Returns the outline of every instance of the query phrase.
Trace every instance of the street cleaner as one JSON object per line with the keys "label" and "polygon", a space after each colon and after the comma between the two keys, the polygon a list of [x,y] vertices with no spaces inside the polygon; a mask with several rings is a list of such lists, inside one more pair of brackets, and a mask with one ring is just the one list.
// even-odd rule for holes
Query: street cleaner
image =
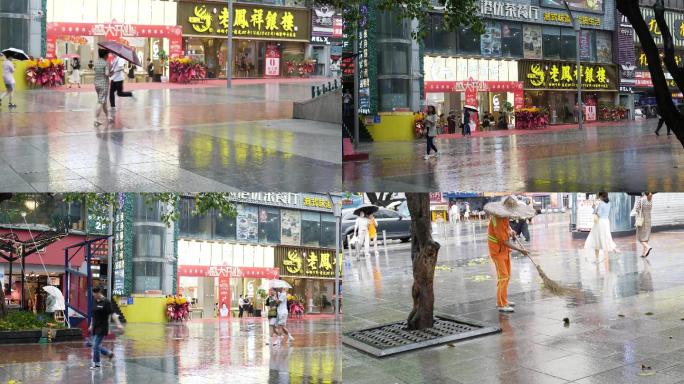
{"label": "street cleaner", "polygon": [[533,208],[520,202],[512,196],[507,196],[502,201],[489,203],[484,206],[484,210],[490,215],[490,221],[488,227],[488,244],[490,257],[494,263],[497,274],[497,307],[500,312],[508,313],[513,312],[515,303],[508,301],[507,293],[511,270],[510,257],[511,249],[518,251],[525,255],[529,252],[514,243],[515,233],[511,228],[509,224],[509,218],[513,217],[522,218],[532,217],[535,213]]}

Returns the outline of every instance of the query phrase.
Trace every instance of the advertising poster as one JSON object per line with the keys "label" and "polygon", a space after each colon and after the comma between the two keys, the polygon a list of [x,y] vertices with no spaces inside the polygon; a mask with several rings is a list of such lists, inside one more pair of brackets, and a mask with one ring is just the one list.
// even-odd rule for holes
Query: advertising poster
{"label": "advertising poster", "polygon": [[542,33],[541,26],[528,25],[524,25],[523,30],[523,52],[524,58],[537,59],[542,59]]}
{"label": "advertising poster", "polygon": [[581,60],[592,61],[592,52],[591,35],[591,31],[580,31],[580,56]]}
{"label": "advertising poster", "polygon": [[228,276],[220,275],[218,279],[219,281],[219,293],[218,297],[219,307],[219,313],[220,317],[225,318],[230,317],[230,277]]}
{"label": "advertising poster", "polygon": [[268,44],[265,50],[265,76],[280,76],[280,63],[281,55],[280,50],[276,44]]}
{"label": "advertising poster", "polygon": [[585,106],[585,112],[586,120],[589,121],[596,121],[597,119],[596,110],[596,106]]}
{"label": "advertising poster", "polygon": [[490,22],[485,25],[485,33],[481,35],[481,54],[484,56],[501,56],[501,30],[499,22]]}
{"label": "advertising poster", "polygon": [[577,222],[576,226],[578,231],[589,232],[592,228],[594,224],[594,220],[593,213],[594,209],[592,200],[584,200],[578,201],[577,212]]}
{"label": "advertising poster", "polygon": [[287,245],[300,245],[301,237],[301,215],[299,211],[282,209],[281,212],[281,243]]}
{"label": "advertising poster", "polygon": [[249,242],[256,243],[258,240],[258,208],[255,206],[239,205],[237,209],[237,214],[236,221],[237,226],[236,235],[238,242]]}
{"label": "advertising poster", "polygon": [[607,63],[612,61],[611,38],[611,34],[600,32],[596,32],[596,44],[597,56],[598,62],[605,62]]}

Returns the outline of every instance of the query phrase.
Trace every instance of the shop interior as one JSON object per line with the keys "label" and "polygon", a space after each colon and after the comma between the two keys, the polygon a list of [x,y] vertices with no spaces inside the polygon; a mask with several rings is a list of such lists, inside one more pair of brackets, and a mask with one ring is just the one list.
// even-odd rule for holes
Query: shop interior
{"label": "shop interior", "polygon": [[[577,97],[576,91],[525,91],[525,103],[526,107],[531,107],[548,108],[549,112],[549,124],[577,123],[577,112],[575,108]],[[615,100],[615,92],[589,92],[583,91],[582,94],[584,106],[597,106],[602,103],[613,103]],[[584,116],[584,120],[590,120],[591,117]]]}
{"label": "shop interior", "polygon": [[[477,100],[478,116],[481,124],[487,113],[493,117],[490,120],[492,123],[489,129],[497,129],[494,123],[498,121],[500,116],[504,115],[504,103],[509,102],[514,106],[514,93],[510,92],[481,92],[477,92]],[[458,122],[461,121],[462,112],[465,105],[465,92],[447,92],[443,93],[426,93],[427,105],[435,105],[438,116],[442,114],[448,116],[451,111],[455,112]],[[480,130],[484,127],[479,124]],[[509,120],[513,117],[509,115]]]}
{"label": "shop interior", "polygon": [[328,279],[305,278],[283,277],[282,279],[288,282],[293,287],[287,292],[291,295],[295,296],[298,301],[304,306],[304,313],[320,314],[318,313],[334,313],[334,280]]}
{"label": "shop interior", "polygon": [[[190,309],[193,317],[210,318],[214,318],[218,317],[218,308],[217,308],[219,293],[218,277],[195,277],[181,276],[179,279],[179,293],[188,298],[190,302]],[[238,317],[239,311],[239,300],[241,295],[246,296],[251,304],[251,310],[245,310],[243,317],[259,316],[262,309],[265,304],[265,299],[261,298],[258,291],[263,288],[267,292],[266,285],[269,279],[253,278],[230,278],[230,317]]]}
{"label": "shop interior", "polygon": [[[97,57],[97,43],[107,40],[102,36],[65,36],[56,41],[56,54],[57,58],[64,59],[67,72],[67,79],[71,73],[74,54],[78,57],[80,61],[81,84],[91,84],[94,80],[94,72],[90,62],[94,62]],[[161,81],[161,76],[165,76],[167,72],[163,62],[160,58],[160,53],[166,53],[168,56],[168,39],[158,38],[127,37],[119,41],[134,48],[140,61],[145,67],[134,67],[135,82],[141,82],[152,81],[148,77],[147,60],[152,59],[154,66],[154,73],[157,77],[157,81]],[[126,63],[126,73],[128,74],[130,64]],[[129,77],[125,81],[132,81]]]}
{"label": "shop interior", "polygon": [[[226,64],[227,48],[226,39],[216,38],[189,37],[184,39],[185,51],[188,56],[199,62],[204,63],[207,67],[207,78],[226,78]],[[233,78],[259,78],[265,75],[265,53],[267,45],[275,42],[245,39],[233,39]],[[286,71],[285,58],[292,56],[304,56],[304,44],[296,42],[276,42],[281,52],[280,75],[284,75]]]}

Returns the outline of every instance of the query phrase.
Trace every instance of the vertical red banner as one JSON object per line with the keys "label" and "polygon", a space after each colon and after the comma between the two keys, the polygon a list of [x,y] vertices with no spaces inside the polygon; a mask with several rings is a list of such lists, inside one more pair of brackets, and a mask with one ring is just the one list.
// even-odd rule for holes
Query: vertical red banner
{"label": "vertical red banner", "polygon": [[219,317],[226,318],[230,317],[230,309],[231,305],[230,296],[230,277],[222,275],[218,277],[219,281],[219,292],[218,296],[219,310]]}
{"label": "vertical red banner", "polygon": [[[477,98],[477,91],[478,91],[476,87],[466,87],[465,96],[465,101],[466,105],[476,108],[478,107]],[[475,111],[471,111],[470,119],[474,124],[475,127],[474,131],[479,129],[479,122],[478,113]]]}

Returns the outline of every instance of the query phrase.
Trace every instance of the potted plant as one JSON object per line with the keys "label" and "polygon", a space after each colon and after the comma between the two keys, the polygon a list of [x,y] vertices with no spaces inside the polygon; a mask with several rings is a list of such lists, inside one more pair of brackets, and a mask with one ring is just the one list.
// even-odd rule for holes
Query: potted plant
{"label": "potted plant", "polygon": [[254,311],[254,316],[259,317],[261,317],[261,314],[264,309],[265,301],[265,300],[268,296],[268,292],[264,289],[262,288],[257,290],[256,295],[256,307]]}
{"label": "potted plant", "polygon": [[33,313],[25,311],[10,311],[4,317],[0,318],[0,344],[35,343],[39,341],[42,335],[42,328],[46,326],[46,323],[37,319]]}
{"label": "potted plant", "polygon": [[502,108],[505,118],[507,124],[511,124],[511,117],[514,110],[513,104],[507,101],[503,104]]}

